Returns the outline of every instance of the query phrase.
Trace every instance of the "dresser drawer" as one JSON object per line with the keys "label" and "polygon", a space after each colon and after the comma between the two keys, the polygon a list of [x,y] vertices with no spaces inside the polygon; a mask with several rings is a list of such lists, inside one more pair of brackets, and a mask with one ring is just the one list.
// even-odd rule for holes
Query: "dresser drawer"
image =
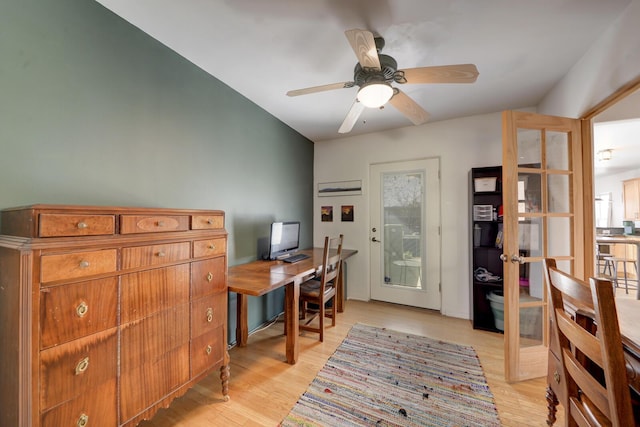
{"label": "dresser drawer", "polygon": [[41,427],[80,426],[117,426],[117,416],[116,379],[113,378],[103,384],[89,390],[81,395],[42,414],[41,418],[42,422]]}
{"label": "dresser drawer", "polygon": [[190,277],[190,267],[189,263],[185,263],[169,267],[152,269],[134,273],[122,275],[120,280],[121,296],[120,308],[121,324],[125,324],[151,315],[157,312],[165,310],[171,307],[188,303],[190,291],[189,283]]}
{"label": "dresser drawer", "polygon": [[193,254],[194,258],[207,257],[215,255],[226,254],[226,238],[215,238],[213,239],[194,241],[193,244]]}
{"label": "dresser drawer", "polygon": [[116,377],[117,357],[117,340],[116,327],[108,330],[55,347],[40,352],[40,407],[43,412],[53,406],[84,394],[89,390]]}
{"label": "dresser drawer", "polygon": [[202,261],[192,262],[191,283],[192,288],[191,293],[192,299],[197,299],[210,294],[226,291],[226,257],[220,257]]}
{"label": "dresser drawer", "polygon": [[122,269],[129,269],[133,268],[157,265],[184,260],[190,259],[190,242],[178,242],[180,243],[162,244],[122,248]]}
{"label": "dresser drawer", "polygon": [[189,342],[189,329],[190,323],[189,304],[187,303],[154,314],[141,320],[122,325],[121,329],[120,360],[121,372],[126,372],[146,363],[153,364],[158,360],[168,351]]}
{"label": "dresser drawer", "polygon": [[185,231],[189,230],[189,215],[161,215],[157,216],[141,215],[120,215],[120,234],[127,234],[160,232]]}
{"label": "dresser drawer", "polygon": [[42,288],[40,292],[40,348],[43,349],[89,335],[113,327],[117,326],[117,310],[118,298],[117,277],[109,278],[59,286]]}
{"label": "dresser drawer", "polygon": [[224,326],[220,325],[209,332],[196,338],[191,341],[191,376],[192,378],[211,369],[219,368],[222,365],[225,348],[224,337]]}
{"label": "dresser drawer", "polygon": [[115,215],[93,215],[65,214],[43,214],[39,214],[39,237],[87,236],[106,235],[110,235],[115,233]]}
{"label": "dresser drawer", "polygon": [[121,416],[120,425],[136,416],[142,411],[148,407],[150,403],[157,402],[174,390],[189,380],[189,348],[189,342],[171,351],[163,351],[162,357],[153,363],[146,363],[131,370],[122,371],[120,385],[120,402]]}
{"label": "dresser drawer", "polygon": [[107,249],[105,250],[74,252],[70,253],[45,255],[41,256],[41,282],[45,283],[60,280],[77,278],[116,271],[117,267],[117,249]]}
{"label": "dresser drawer", "polygon": [[220,215],[196,215],[192,216],[192,229],[196,230],[201,229],[224,229],[224,217],[221,213]]}
{"label": "dresser drawer", "polygon": [[192,339],[201,335],[223,324],[227,317],[227,292],[221,292],[221,293],[208,296],[199,299],[192,302],[191,315],[191,335]]}

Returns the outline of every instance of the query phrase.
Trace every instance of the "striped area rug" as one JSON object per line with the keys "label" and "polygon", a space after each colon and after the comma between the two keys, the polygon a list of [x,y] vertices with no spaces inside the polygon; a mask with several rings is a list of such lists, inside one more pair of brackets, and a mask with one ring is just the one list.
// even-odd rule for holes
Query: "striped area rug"
{"label": "striped area rug", "polygon": [[500,424],[492,393],[489,389],[477,355],[472,347],[448,343],[420,336],[360,324],[356,324],[280,425],[284,427],[298,426],[496,426]]}

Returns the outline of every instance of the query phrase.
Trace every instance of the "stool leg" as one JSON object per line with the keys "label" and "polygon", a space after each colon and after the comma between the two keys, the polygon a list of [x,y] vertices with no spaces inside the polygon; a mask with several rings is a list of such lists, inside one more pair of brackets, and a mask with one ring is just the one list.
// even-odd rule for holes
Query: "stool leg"
{"label": "stool leg", "polygon": [[628,290],[627,273],[627,266],[626,268],[627,263],[626,261],[622,261],[623,265],[624,282],[625,286],[625,293],[628,294]]}
{"label": "stool leg", "polygon": [[605,259],[605,262],[604,273],[610,275],[608,276],[612,276],[614,275],[613,271],[613,267],[614,263],[613,261],[609,259]]}
{"label": "stool leg", "polygon": [[617,264],[615,261],[611,260],[609,261],[611,262],[610,266],[612,269],[612,275],[616,289],[617,288],[619,287],[618,283],[617,272]]}

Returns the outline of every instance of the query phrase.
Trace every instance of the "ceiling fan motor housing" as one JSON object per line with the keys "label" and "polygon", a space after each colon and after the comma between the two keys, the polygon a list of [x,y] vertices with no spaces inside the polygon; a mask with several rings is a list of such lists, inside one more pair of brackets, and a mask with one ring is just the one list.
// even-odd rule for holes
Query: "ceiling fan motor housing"
{"label": "ceiling fan motor housing", "polygon": [[381,69],[379,70],[368,68],[363,68],[358,62],[356,65],[354,71],[354,81],[356,85],[361,87],[364,85],[374,82],[383,82],[390,83],[396,81],[397,63],[393,57],[382,54],[378,54]]}

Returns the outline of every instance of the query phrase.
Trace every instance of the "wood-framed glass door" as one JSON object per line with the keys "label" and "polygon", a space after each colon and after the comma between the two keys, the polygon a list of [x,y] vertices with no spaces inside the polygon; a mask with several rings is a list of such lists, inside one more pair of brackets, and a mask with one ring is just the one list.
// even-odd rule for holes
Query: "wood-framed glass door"
{"label": "wood-framed glass door", "polygon": [[507,381],[516,381],[545,376],[547,372],[549,333],[547,285],[544,280],[542,260],[546,257],[556,258],[559,268],[569,273],[582,277],[584,269],[581,124],[579,120],[506,110],[503,114],[503,168],[504,248],[501,258],[504,264],[505,377]]}

